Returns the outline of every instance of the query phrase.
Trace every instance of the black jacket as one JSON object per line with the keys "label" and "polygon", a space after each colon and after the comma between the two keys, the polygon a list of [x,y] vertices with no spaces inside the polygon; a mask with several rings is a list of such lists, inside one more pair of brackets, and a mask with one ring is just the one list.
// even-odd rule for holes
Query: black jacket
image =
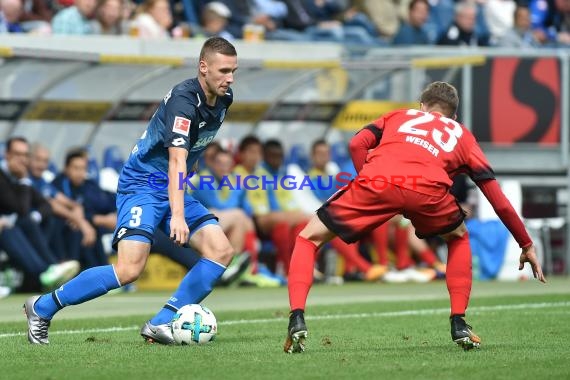
{"label": "black jacket", "polygon": [[25,216],[35,210],[41,213],[43,219],[51,215],[51,207],[45,198],[36,190],[30,185],[21,184],[16,180],[6,174],[4,170],[0,169],[0,214],[9,214],[16,213],[20,216]]}

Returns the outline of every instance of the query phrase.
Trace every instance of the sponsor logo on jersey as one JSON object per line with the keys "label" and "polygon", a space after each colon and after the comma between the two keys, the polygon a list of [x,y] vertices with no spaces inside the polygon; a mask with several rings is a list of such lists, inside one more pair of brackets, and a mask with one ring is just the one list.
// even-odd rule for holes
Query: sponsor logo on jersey
{"label": "sponsor logo on jersey", "polygon": [[191,120],[182,117],[176,116],[174,122],[172,131],[186,136],[189,136],[189,132],[191,123]]}
{"label": "sponsor logo on jersey", "polygon": [[204,148],[206,146],[213,140],[215,136],[213,135],[209,135],[211,136],[206,136],[198,139],[195,144],[192,148],[191,150],[194,151],[200,150]]}
{"label": "sponsor logo on jersey", "polygon": [[123,227],[123,228],[120,229],[117,234],[117,238],[121,239],[120,238],[127,232],[127,229]]}
{"label": "sponsor logo on jersey", "polygon": [[199,123],[199,129],[200,129],[206,125],[206,123],[207,122],[203,121]]}
{"label": "sponsor logo on jersey", "polygon": [[185,144],[185,140],[181,137],[174,139],[171,144],[174,146],[178,147],[183,145]]}

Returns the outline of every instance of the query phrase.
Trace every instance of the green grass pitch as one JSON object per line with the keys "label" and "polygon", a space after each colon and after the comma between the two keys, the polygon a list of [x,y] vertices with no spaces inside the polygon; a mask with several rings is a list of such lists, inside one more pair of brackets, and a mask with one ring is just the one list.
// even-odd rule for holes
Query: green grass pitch
{"label": "green grass pitch", "polygon": [[566,344],[570,337],[570,279],[552,279],[545,285],[534,281],[506,283],[475,281],[467,320],[483,340],[481,349],[466,352],[451,342],[449,330],[446,283],[390,285],[382,284],[350,284],[343,286],[315,286],[311,293],[306,314],[309,333],[306,353],[287,356],[282,350],[286,330],[288,301],[286,289],[216,289],[204,304],[213,310],[218,320],[219,333],[215,342],[204,346],[162,346],[145,344],[138,334],[139,327],[169,298],[167,293],[143,293],[108,295],[90,303],[65,309],[52,322],[49,346],[30,346],[25,336],[26,324],[21,308],[25,295],[16,295],[0,301],[0,379],[356,379],[529,379],[533,378],[570,379],[570,349]]}

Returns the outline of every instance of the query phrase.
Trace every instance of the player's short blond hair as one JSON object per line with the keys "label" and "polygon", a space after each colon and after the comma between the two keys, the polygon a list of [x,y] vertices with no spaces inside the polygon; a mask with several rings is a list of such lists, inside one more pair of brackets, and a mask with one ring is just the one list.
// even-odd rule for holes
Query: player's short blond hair
{"label": "player's short blond hair", "polygon": [[446,82],[437,81],[430,84],[425,88],[420,97],[420,102],[427,106],[429,108],[436,106],[448,117],[453,117],[456,113],[459,103],[459,98],[457,90],[454,86]]}

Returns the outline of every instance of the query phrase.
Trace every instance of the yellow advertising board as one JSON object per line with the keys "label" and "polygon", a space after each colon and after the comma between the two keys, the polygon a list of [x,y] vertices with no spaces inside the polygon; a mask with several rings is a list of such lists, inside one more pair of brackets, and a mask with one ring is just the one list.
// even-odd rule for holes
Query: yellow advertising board
{"label": "yellow advertising board", "polygon": [[109,102],[72,101],[53,101],[40,101],[32,105],[30,109],[23,115],[23,119],[30,120],[45,120],[68,121],[75,121],[98,122],[102,120],[111,108],[113,104]]}
{"label": "yellow advertising board", "polygon": [[[158,254],[151,254],[148,259],[145,269],[143,273],[136,282],[136,285],[139,290],[166,290],[171,291],[176,289],[184,276],[186,275],[187,269],[171,260],[168,258]],[[111,263],[116,263],[116,255],[109,258]]]}
{"label": "yellow advertising board", "polygon": [[263,119],[265,114],[269,108],[269,103],[253,102],[245,102],[240,103],[234,103],[228,112],[227,117],[227,121],[238,122],[250,122],[254,123],[258,122]]}
{"label": "yellow advertising board", "polygon": [[358,100],[354,101],[348,102],[342,110],[338,114],[333,122],[333,127],[347,131],[356,131],[360,129],[378,118],[383,114],[395,110],[405,108],[418,108],[420,103],[414,102],[403,102],[381,101]]}

